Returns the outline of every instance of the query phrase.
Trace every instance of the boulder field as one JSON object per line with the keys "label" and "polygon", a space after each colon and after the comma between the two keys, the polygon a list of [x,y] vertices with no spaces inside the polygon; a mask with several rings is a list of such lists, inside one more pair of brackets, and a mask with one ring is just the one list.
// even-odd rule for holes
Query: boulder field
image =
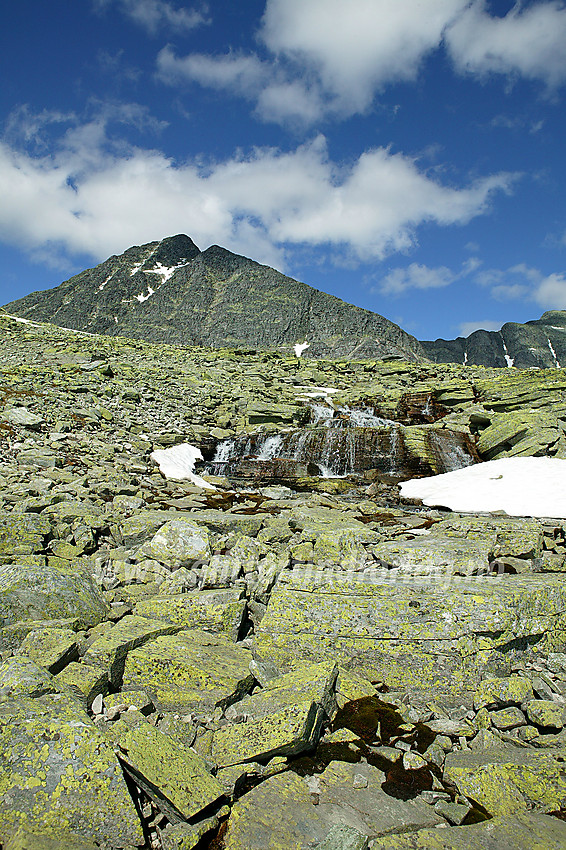
{"label": "boulder field", "polygon": [[[249,349],[189,349],[86,334],[0,315],[0,838],[1,850],[307,850],[430,850],[564,849],[566,838],[566,519],[483,513],[461,514],[399,498],[399,481],[487,460],[529,456],[566,458],[566,375],[562,369],[524,371],[444,364],[310,359]],[[208,486],[163,476],[150,455],[187,443],[194,447],[195,471]],[[334,459],[322,429],[337,433]],[[328,475],[329,464],[343,463],[341,478]]]}

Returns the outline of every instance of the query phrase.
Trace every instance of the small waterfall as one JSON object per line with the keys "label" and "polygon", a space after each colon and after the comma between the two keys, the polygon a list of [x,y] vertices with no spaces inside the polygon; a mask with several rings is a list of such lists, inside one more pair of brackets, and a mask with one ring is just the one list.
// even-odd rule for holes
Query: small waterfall
{"label": "small waterfall", "polygon": [[283,438],[281,434],[277,434],[268,437],[259,450],[257,454],[257,460],[270,460],[279,456],[280,456],[281,450],[283,443]]}
{"label": "small waterfall", "polygon": [[233,437],[228,439],[224,440],[217,445],[215,453],[212,459],[212,464],[224,464],[228,462],[233,455],[235,445],[237,441]]}
{"label": "small waterfall", "polygon": [[372,410],[368,408],[351,409],[347,406],[339,409],[348,420],[351,425],[359,427],[376,428],[381,428],[390,426],[394,424],[392,420],[390,420],[376,416]]}
{"label": "small waterfall", "polygon": [[323,423],[329,427],[332,425],[335,412],[334,408],[321,404],[316,404],[311,406],[311,423],[316,426]]}
{"label": "small waterfall", "polygon": [[[408,470],[425,471],[407,449],[402,424],[376,416],[369,408],[334,408],[321,404],[313,404],[311,411],[311,424],[304,428],[277,432],[260,432],[228,438],[218,445],[208,470],[214,474],[262,480],[278,480],[317,474],[325,478],[337,478],[372,470],[395,476],[405,476]],[[425,437],[438,467],[445,471],[471,465],[477,458],[468,452],[459,435],[447,431],[439,432],[433,430]]]}

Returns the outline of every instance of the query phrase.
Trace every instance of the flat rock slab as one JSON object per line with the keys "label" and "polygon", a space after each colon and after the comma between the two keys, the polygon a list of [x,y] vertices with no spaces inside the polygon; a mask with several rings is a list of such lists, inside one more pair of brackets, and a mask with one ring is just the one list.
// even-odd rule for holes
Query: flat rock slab
{"label": "flat rock slab", "polygon": [[353,764],[333,762],[319,775],[303,778],[289,772],[270,778],[239,799],[233,808],[225,838],[225,850],[306,850],[325,840],[333,827],[340,825],[350,827],[370,838],[395,832],[434,826],[442,821],[431,806],[418,800],[403,801],[386,794],[381,787],[386,776],[376,768],[366,764]]}
{"label": "flat rock slab", "polygon": [[556,818],[543,815],[531,814],[503,818],[499,817],[480,823],[467,826],[442,829],[425,829],[406,835],[392,835],[385,838],[379,838],[372,844],[372,850],[481,850],[534,850],[539,847],[545,850],[562,850],[566,845],[566,824]]}
{"label": "flat rock slab", "polygon": [[122,721],[118,721],[112,730],[112,736],[120,750],[119,756],[136,781],[156,803],[172,822],[188,820],[219,800],[224,794],[222,786],[207,770],[202,759],[193,751],[176,743],[167,735],[145,721],[131,729]]}
{"label": "flat rock slab", "polygon": [[498,557],[507,556],[512,556],[520,558],[533,558],[541,555],[543,526],[541,520],[537,519],[501,516],[471,516],[453,516],[434,525],[431,530],[431,535],[450,536],[460,539],[465,538],[474,540],[479,536],[497,535],[493,554]]}
{"label": "flat rock slab", "polygon": [[83,657],[83,663],[96,665],[107,669],[113,686],[119,687],[127,654],[132,650],[162,635],[172,634],[181,628],[161,620],[151,620],[145,617],[133,615],[127,615],[105,634],[93,642]]}
{"label": "flat rock slab", "polygon": [[64,618],[66,619],[28,620],[22,620],[0,629],[0,651],[7,653],[14,653],[18,650],[26,636],[31,632],[36,630],[55,629],[70,629],[74,632],[80,628],[80,620],[76,618]]}
{"label": "flat rock slab", "polygon": [[63,687],[68,687],[84,704],[85,708],[90,708],[95,698],[100,694],[106,694],[109,686],[109,676],[107,668],[76,662],[70,662],[54,679]]}
{"label": "flat rock slab", "polygon": [[106,619],[109,613],[109,607],[90,575],[70,565],[59,568],[25,564],[10,564],[0,566],[0,624],[6,626],[19,620],[76,618],[83,628],[94,626]]}
{"label": "flat rock slab", "polygon": [[451,573],[457,575],[469,575],[487,571],[490,559],[496,543],[496,533],[491,535],[477,536],[474,540],[443,537],[437,534],[412,540],[395,540],[383,542],[373,548],[374,555],[387,565],[413,575],[425,575],[437,573]]}
{"label": "flat rock slab", "polygon": [[22,828],[40,825],[47,833],[68,830],[88,839],[118,847],[132,847],[143,844],[144,838],[135,808],[124,781],[122,770],[110,744],[106,742],[81,708],[61,695],[46,695],[36,699],[24,698],[0,704],[0,833],[4,839]]}
{"label": "flat rock slab", "polygon": [[391,570],[376,570],[361,577],[356,572],[347,574],[294,570],[281,572],[256,635],[257,651],[263,657],[272,658],[282,670],[290,670],[302,661],[314,662],[326,654],[347,666],[363,670],[366,678],[382,681],[393,690],[403,689],[436,696],[440,693],[457,697],[466,691],[475,690],[483,673],[494,672],[501,675],[509,665],[504,653],[506,647],[521,637],[537,641],[559,642],[563,641],[566,622],[566,588],[559,577],[535,575],[439,578],[408,577]]}
{"label": "flat rock slab", "polygon": [[334,691],[338,670],[331,662],[307,667],[274,680],[265,688],[228,709],[227,716],[240,717],[245,721],[222,727],[215,732],[213,743],[213,759],[219,766],[224,767],[243,762],[282,756],[295,755],[315,745],[319,737],[323,721],[332,719],[336,708]]}
{"label": "flat rock slab", "polygon": [[70,662],[78,658],[77,636],[73,630],[64,628],[57,629],[49,628],[31,630],[20,645],[20,653],[27,655],[39,665],[46,668],[50,672],[54,674],[59,672]]}
{"label": "flat rock slab", "polygon": [[457,787],[460,793],[477,803],[492,815],[510,816],[522,811],[534,810],[545,813],[562,809],[566,796],[566,772],[564,768],[566,757],[563,748],[545,752],[521,749],[511,746],[477,752],[460,751],[448,754],[444,765],[444,777]]}
{"label": "flat rock slab", "polygon": [[136,606],[136,614],[143,617],[158,618],[179,626],[184,629],[196,629],[227,634],[235,641],[238,637],[246,606],[246,601],[241,599],[241,591],[234,589],[220,589],[199,591],[155,597],[138,602]]}
{"label": "flat rock slab", "polygon": [[163,636],[130,652],[127,657],[123,677],[123,688],[128,689],[145,689],[157,700],[157,705],[162,709],[178,710],[182,713],[193,711],[197,714],[209,714],[217,704],[224,707],[236,701],[251,691],[255,681],[249,670],[252,653],[235,645],[226,638],[195,630],[188,630],[169,636]]}

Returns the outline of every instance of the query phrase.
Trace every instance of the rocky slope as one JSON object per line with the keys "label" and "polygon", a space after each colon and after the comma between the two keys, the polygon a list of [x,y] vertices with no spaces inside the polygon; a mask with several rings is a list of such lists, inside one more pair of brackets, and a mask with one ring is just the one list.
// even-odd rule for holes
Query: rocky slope
{"label": "rocky slope", "polygon": [[178,236],[135,247],[73,277],[50,291],[33,293],[6,306],[7,312],[38,321],[47,321],[73,329],[183,345],[242,346],[265,349],[291,349],[294,344],[309,340],[309,355],[370,357],[395,355],[414,360],[423,356],[420,344],[396,325],[379,315],[346,303],[265,266],[216,246],[201,252],[187,236]]}
{"label": "rocky slope", "polygon": [[[565,457],[566,377],[560,369],[532,371],[346,359],[297,362],[288,354],[183,348],[84,334],[0,316],[0,841],[4,850],[121,850],[266,850],[367,850],[470,850],[477,847],[559,850],[566,845],[564,755],[566,739],[566,541],[564,520],[461,515],[400,502],[395,478],[430,471],[444,458],[447,434],[461,434],[482,458],[538,454]],[[253,444],[299,430],[305,438],[320,429],[321,406],[348,429],[356,419],[362,463],[345,478],[323,478],[316,439],[308,462],[279,456],[290,464],[277,472],[253,452]],[[150,454],[189,441],[211,459],[227,440],[251,439],[248,463],[256,466],[255,486],[238,487],[242,469],[223,469],[233,480],[198,469],[214,491],[162,476]],[[395,464],[385,473],[381,455],[364,450],[384,427],[397,430]]]}
{"label": "rocky slope", "polygon": [[539,319],[522,324],[509,322],[503,325],[500,331],[477,330],[466,338],[460,337],[454,340],[423,341],[422,345],[427,357],[435,362],[454,363],[465,363],[499,367],[514,366],[519,369],[538,368],[560,368],[561,364],[566,364],[566,311],[548,311]]}

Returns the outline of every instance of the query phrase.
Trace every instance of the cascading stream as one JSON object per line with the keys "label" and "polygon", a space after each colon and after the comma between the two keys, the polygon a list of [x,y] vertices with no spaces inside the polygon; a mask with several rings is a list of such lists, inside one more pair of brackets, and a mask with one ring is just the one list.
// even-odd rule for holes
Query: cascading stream
{"label": "cascading stream", "polygon": [[367,408],[353,409],[346,407],[334,408],[320,403],[311,406],[311,427],[272,434],[260,432],[227,439],[218,445],[209,470],[214,474],[222,474],[230,471],[230,467],[242,460],[252,460],[259,463],[282,459],[306,465],[314,465],[319,475],[326,478],[342,477],[374,467],[389,471],[395,467],[399,425],[392,421],[377,416]]}

